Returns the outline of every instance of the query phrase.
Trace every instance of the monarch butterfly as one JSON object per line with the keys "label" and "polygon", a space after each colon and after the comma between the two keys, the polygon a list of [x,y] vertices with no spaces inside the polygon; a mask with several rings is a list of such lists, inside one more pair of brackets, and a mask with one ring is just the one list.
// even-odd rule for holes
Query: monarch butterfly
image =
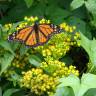
{"label": "monarch butterfly", "polygon": [[22,43],[23,43],[27,46],[34,47],[42,45],[48,41],[53,34],[56,34],[61,32],[61,30],[59,26],[52,24],[40,24],[37,22],[35,22],[33,26],[29,26],[19,30],[18,31],[13,33],[14,34],[9,35],[8,40],[10,41],[14,40],[19,41]]}

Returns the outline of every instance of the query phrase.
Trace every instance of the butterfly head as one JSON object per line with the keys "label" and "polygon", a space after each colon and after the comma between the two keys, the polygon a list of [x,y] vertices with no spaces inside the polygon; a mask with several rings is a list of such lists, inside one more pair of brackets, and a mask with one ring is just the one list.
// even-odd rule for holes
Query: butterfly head
{"label": "butterfly head", "polygon": [[11,41],[13,40],[13,36],[9,35],[11,36],[8,36],[8,40]]}
{"label": "butterfly head", "polygon": [[8,36],[8,40],[11,41],[15,39],[15,33],[16,35],[15,31],[14,33]]}

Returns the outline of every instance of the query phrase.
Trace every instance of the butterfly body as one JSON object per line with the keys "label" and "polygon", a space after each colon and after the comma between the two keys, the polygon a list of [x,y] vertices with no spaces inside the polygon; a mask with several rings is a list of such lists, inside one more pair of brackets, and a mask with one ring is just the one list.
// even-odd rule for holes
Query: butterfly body
{"label": "butterfly body", "polygon": [[34,27],[36,39],[36,42],[39,42],[38,38],[39,38],[38,26],[38,22],[35,22]]}
{"label": "butterfly body", "polygon": [[26,46],[35,47],[41,45],[42,45],[48,41],[52,35],[56,34],[61,32],[61,31],[60,27],[53,24],[39,24],[38,22],[34,22],[36,23],[32,26],[29,26],[19,30],[18,31],[13,33],[14,34],[9,35],[9,36],[8,40],[11,41],[15,40],[16,41],[20,41],[20,42],[25,44]]}

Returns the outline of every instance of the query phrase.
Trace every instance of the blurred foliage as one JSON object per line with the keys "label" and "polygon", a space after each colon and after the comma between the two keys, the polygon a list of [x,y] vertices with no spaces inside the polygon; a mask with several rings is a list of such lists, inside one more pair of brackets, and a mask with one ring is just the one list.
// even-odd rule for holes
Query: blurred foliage
{"label": "blurred foliage", "polygon": [[[7,96],[23,96],[25,95],[30,96],[36,96],[36,94],[42,96],[53,96],[55,92],[55,96],[71,96],[77,96],[77,94],[79,94],[78,96],[89,96],[90,93],[93,96],[94,96],[96,87],[95,85],[93,86],[96,76],[91,74],[85,74],[82,76],[81,83],[80,82],[79,78],[84,72],[89,72],[95,74],[96,74],[96,62],[95,58],[96,42],[95,38],[96,36],[96,0],[42,0],[0,0],[0,95]],[[34,24],[32,17],[33,15],[35,18],[35,20],[38,16],[41,21],[43,17],[47,19],[44,20],[51,20],[51,23],[58,25],[63,28],[63,32],[60,34],[54,35],[50,41],[46,44],[43,46],[38,47],[33,49],[34,48],[27,48],[24,45],[17,42],[11,42],[11,43],[7,41],[8,35],[26,26],[26,25],[30,25]],[[83,84],[84,82],[89,83],[85,80],[90,80],[91,77],[91,82],[90,86],[85,88]],[[61,77],[64,78],[59,86],[61,86],[62,87],[57,87],[58,83],[60,83],[59,80]],[[80,85],[78,90],[74,87],[78,85],[78,84]],[[72,74],[77,75],[74,77],[70,76],[70,74]],[[69,85],[71,78],[73,83]],[[77,78],[76,76],[80,75],[79,74],[81,75]],[[78,31],[81,35],[79,36]],[[95,88],[91,90],[90,88]],[[83,61],[82,63],[82,59],[83,57]],[[86,90],[86,88],[88,89],[90,90]],[[75,80],[76,82],[73,81]]]}

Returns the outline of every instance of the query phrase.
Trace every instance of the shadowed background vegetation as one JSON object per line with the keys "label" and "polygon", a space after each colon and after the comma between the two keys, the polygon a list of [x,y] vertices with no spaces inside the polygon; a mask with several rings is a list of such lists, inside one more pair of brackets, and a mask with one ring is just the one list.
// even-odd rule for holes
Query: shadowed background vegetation
{"label": "shadowed background vegetation", "polygon": [[[96,35],[96,0],[0,0],[0,96],[78,96],[95,96],[96,92],[96,53],[95,55],[96,49],[96,39],[95,41]],[[36,16],[40,19],[44,18],[47,20],[51,20],[51,23],[58,25],[63,24],[61,23],[66,24],[66,25],[70,30],[71,26],[74,30],[76,26],[75,31],[81,33],[80,38],[72,41],[70,40],[65,36],[66,32],[59,35],[54,36],[49,42],[49,43],[39,48],[39,47],[35,49],[31,48],[27,48],[23,45],[21,45],[15,42],[11,43],[7,41],[8,35],[10,33],[14,32],[15,28],[16,28],[24,21],[24,17],[26,22],[30,22],[31,21],[27,19],[33,16],[36,17]],[[43,87],[37,83],[31,83],[33,84],[30,88],[29,83],[30,82],[27,82],[31,77],[34,82],[40,80],[42,81]],[[60,83],[57,83],[57,77],[60,79]],[[70,73],[77,75],[75,76],[69,76]],[[70,38],[75,35],[72,32],[71,37],[67,34]],[[61,79],[59,78],[63,77],[63,74],[66,78]],[[61,69],[62,73],[58,73]],[[87,84],[87,88],[83,87]],[[21,79],[22,77],[22,82],[18,79]],[[63,41],[68,43],[62,43]],[[11,71],[15,69],[15,72]],[[71,79],[72,83],[71,85],[70,81]],[[79,88],[76,88],[78,84]],[[37,78],[34,79],[35,75]],[[31,68],[36,68],[36,70]],[[42,64],[41,68],[40,64]],[[31,74],[35,74],[34,76]],[[52,82],[52,84],[48,83]],[[90,83],[90,87],[88,84]],[[90,80],[92,77],[91,82]],[[80,45],[77,44],[80,43]],[[65,41],[68,40],[70,41]],[[48,68],[45,67],[47,66]],[[85,73],[87,74],[82,74]],[[73,81],[75,80],[76,82]]]}

